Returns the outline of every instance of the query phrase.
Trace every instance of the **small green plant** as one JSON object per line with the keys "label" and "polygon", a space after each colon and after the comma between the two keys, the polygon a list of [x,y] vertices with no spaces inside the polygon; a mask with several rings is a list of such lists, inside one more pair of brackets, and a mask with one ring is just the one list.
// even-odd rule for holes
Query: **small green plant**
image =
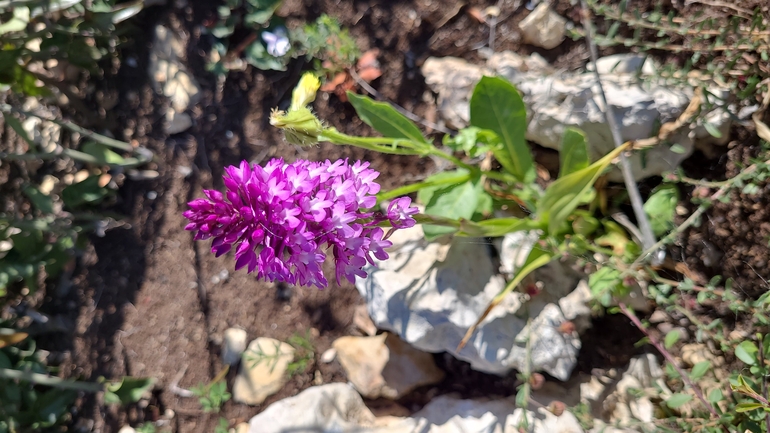
{"label": "small green plant", "polygon": [[[303,57],[315,59],[316,69],[333,73],[353,65],[360,54],[353,40],[334,18],[324,14],[315,21],[295,30],[286,29],[283,18],[274,15],[281,3],[281,0],[228,0],[225,4],[217,8],[218,20],[209,27],[211,35],[216,38],[213,48],[211,60],[207,69],[219,75],[225,75],[230,70],[241,70],[248,64],[262,70],[285,70],[291,59]],[[241,41],[231,40],[237,30],[244,30],[249,34]]]}
{"label": "small green plant", "polygon": [[214,433],[229,433],[229,423],[226,418],[222,417],[220,417],[214,431]]}
{"label": "small green plant", "polygon": [[49,66],[56,67],[71,65],[93,75],[99,75],[101,70],[99,64],[110,58],[116,58],[120,32],[115,26],[140,12],[143,7],[143,1],[124,2],[118,5],[116,0],[105,0],[89,2],[52,2],[45,0],[33,0],[20,2],[5,2],[0,13],[0,91],[9,88],[15,93],[31,96],[42,96],[50,93],[50,88],[54,87],[71,99],[76,95],[67,89],[67,84],[51,78],[52,74],[43,73]]}
{"label": "small green plant", "polygon": [[308,331],[303,335],[296,333],[287,340],[287,343],[291,345],[295,349],[294,360],[287,365],[287,373],[289,377],[305,372],[308,366],[314,359],[315,355],[313,345],[312,345],[310,332]]}
{"label": "small green plant", "polygon": [[153,423],[143,423],[135,428],[136,433],[156,433],[157,429]]}
{"label": "small green plant", "polygon": [[200,384],[190,390],[197,397],[204,412],[212,412],[219,413],[223,404],[230,400],[232,396],[227,390],[227,384],[223,379],[229,369],[226,367],[209,384]]}
{"label": "small green plant", "polygon": [[[629,8],[627,0],[614,3],[605,3],[594,0],[587,0],[586,3],[593,13],[604,19],[608,27],[605,32],[596,36],[596,44],[602,46],[624,46],[647,51],[656,50],[687,54],[684,63],[666,62],[655,75],[675,83],[693,81],[704,83],[709,80],[728,85],[739,99],[745,99],[756,95],[762,86],[766,88],[767,83],[762,83],[768,76],[768,70],[752,59],[758,58],[767,63],[770,49],[767,38],[768,22],[759,7],[748,13],[731,14],[720,17],[702,10],[687,17],[680,17],[670,8],[666,10],[662,3],[657,3],[654,10],[644,13],[635,8]],[[573,28],[573,38],[585,37],[585,31]]]}

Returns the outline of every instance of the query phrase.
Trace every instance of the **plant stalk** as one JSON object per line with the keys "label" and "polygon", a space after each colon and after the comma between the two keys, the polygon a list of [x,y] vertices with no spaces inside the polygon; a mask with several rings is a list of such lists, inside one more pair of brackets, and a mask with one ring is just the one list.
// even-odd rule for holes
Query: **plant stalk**
{"label": "plant stalk", "polygon": [[692,381],[684,370],[680,367],[678,365],[673,357],[663,345],[649,333],[635,314],[627,308],[624,303],[619,303],[618,305],[622,313],[631,320],[635,327],[641,331],[648,338],[650,342],[664,357],[676,370],[686,384],[693,390],[697,397],[714,417],[719,418],[719,415],[715,408],[706,400],[700,388],[694,383]]}
{"label": "plant stalk", "polygon": [[[623,143],[622,139],[612,106],[608,104],[606,96],[601,80],[601,76],[596,66],[598,59],[598,50],[594,40],[594,32],[593,25],[590,19],[588,6],[586,0],[581,0],[582,16],[582,20],[586,33],[586,42],[588,46],[591,60],[594,67],[594,72],[599,90],[599,96],[605,107],[604,114],[607,122],[611,130],[615,147],[620,147]],[[648,218],[643,208],[643,202],[632,173],[630,163],[623,153],[620,154],[620,167],[638,225],[642,235],[642,245],[644,249],[650,248],[655,242],[655,238]]]}

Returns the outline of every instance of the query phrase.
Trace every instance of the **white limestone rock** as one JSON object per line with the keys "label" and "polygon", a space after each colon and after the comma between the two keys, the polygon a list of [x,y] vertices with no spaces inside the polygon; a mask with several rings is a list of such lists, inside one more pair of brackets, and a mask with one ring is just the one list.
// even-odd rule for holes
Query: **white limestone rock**
{"label": "white limestone rock", "polygon": [[246,348],[247,334],[245,330],[236,328],[230,328],[224,331],[224,338],[221,351],[222,363],[232,366],[237,364]]}
{"label": "white limestone rock", "polygon": [[[526,361],[526,339],[532,337],[532,369],[545,371],[557,378],[567,380],[575,364],[580,342],[577,336],[559,332],[558,326],[566,320],[550,294],[523,304],[526,294],[513,292],[491,311],[462,350],[455,350],[468,328],[474,324],[494,297],[506,286],[492,262],[487,243],[458,238],[448,245],[425,242],[421,227],[417,227],[398,231],[390,238],[396,250],[387,261],[378,263],[378,267],[368,269],[369,277],[357,281],[356,286],[367,301],[369,313],[377,327],[394,332],[417,349],[430,352],[447,352],[470,363],[472,368],[484,372],[504,375],[512,369],[522,369]],[[532,328],[525,330],[528,318],[532,318]],[[561,295],[569,293],[574,285]]]}
{"label": "white limestone rock", "polygon": [[[476,82],[484,75],[500,75],[514,84],[522,94],[528,113],[527,139],[542,146],[558,150],[564,130],[569,126],[581,128],[588,137],[589,153],[592,159],[596,160],[614,148],[612,134],[606,121],[595,75],[591,72],[576,73],[556,72],[542,62],[539,56],[523,57],[511,52],[494,53],[484,65],[473,65],[456,58],[428,58],[422,68],[426,82],[438,96],[438,109],[441,116],[456,129],[467,126],[469,119],[469,100]],[[616,56],[600,59],[598,65],[608,102],[613,107],[623,141],[650,138],[660,124],[675,120],[684,110],[695,92],[691,87],[674,88],[639,79],[638,73],[646,74],[654,70],[654,65],[636,55]],[[701,148],[724,143],[729,136],[731,117],[725,109],[716,109],[705,116],[705,120],[721,132],[721,138],[712,137],[701,123],[689,125],[670,138],[670,144],[661,144],[643,152],[634,152],[630,159],[634,176],[638,180],[674,170],[697,146]],[[610,173],[610,180],[623,181],[618,169]],[[719,95],[725,91],[718,88],[708,89]]]}
{"label": "white limestone rock", "polygon": [[551,9],[548,2],[541,3],[523,20],[519,24],[525,42],[542,48],[551,49],[556,47],[562,43],[565,38],[566,24],[566,20]]}
{"label": "white limestone rock", "polygon": [[249,433],[283,433],[287,432],[306,433],[328,432],[343,433],[455,433],[464,432],[487,433],[517,433],[525,415],[534,433],[583,433],[582,428],[574,415],[566,411],[558,417],[541,408],[537,410],[516,407],[511,399],[493,401],[475,400],[461,400],[448,396],[441,396],[434,399],[412,417],[375,417],[352,387],[339,383],[308,388],[296,396],[276,402],[249,421]]}

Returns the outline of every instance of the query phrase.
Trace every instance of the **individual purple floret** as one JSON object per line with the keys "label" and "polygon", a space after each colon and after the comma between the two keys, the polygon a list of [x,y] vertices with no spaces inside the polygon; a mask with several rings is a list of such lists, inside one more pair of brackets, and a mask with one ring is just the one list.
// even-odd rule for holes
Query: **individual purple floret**
{"label": "individual purple floret", "polygon": [[418,208],[414,207],[410,207],[411,201],[410,197],[402,197],[392,201],[388,207],[387,213],[387,217],[393,227],[398,229],[409,228],[415,226],[415,221],[411,216],[418,213]]}
{"label": "individual purple floret", "polygon": [[243,161],[239,167],[231,166],[225,169],[225,194],[212,190],[204,190],[205,198],[193,200],[184,215],[190,222],[185,229],[196,231],[195,240],[213,238],[212,251],[217,257],[235,248],[236,270],[245,267],[249,273],[257,271],[257,278],[301,285],[315,285],[321,289],[329,285],[321,270],[328,250],[333,254],[338,283],[343,277],[354,283],[356,276],[365,277],[364,266],[375,258],[382,260],[389,258],[385,250],[392,245],[383,229],[377,225],[388,220],[394,229],[410,227],[416,223],[411,216],[418,212],[408,197],[394,200],[389,207],[387,216],[367,210],[374,206],[380,186],[374,181],[380,173],[368,168],[368,163],[359,161],[350,166],[346,160],[320,163],[302,160],[287,165],[282,159],[273,159],[263,167]]}

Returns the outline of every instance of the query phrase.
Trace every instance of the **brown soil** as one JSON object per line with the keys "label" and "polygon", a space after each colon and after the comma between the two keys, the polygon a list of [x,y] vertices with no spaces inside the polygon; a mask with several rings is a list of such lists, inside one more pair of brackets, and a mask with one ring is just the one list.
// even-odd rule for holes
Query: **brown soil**
{"label": "brown soil", "polygon": [[[93,420],[95,431],[114,432],[123,424],[158,420],[168,409],[175,413],[171,427],[178,432],[212,432],[219,416],[202,413],[196,399],[177,396],[171,385],[187,389],[210,381],[223,367],[218,357],[224,329],[241,326],[251,338],[262,336],[284,340],[296,333],[311,333],[316,361],[337,337],[352,334],[353,307],[363,302],[354,287],[348,283],[321,291],[310,288],[283,289],[234,271],[231,257],[214,258],[205,242],[194,243],[182,215],[188,201],[201,195],[202,188],[222,189],[223,167],[246,160],[258,163],[273,157],[319,159],[366,159],[380,172],[384,189],[425,178],[436,170],[431,160],[389,156],[327,144],[301,149],[287,144],[267,122],[269,111],[287,100],[305,64],[299,63],[284,73],[251,70],[231,73],[222,87],[204,68],[204,54],[212,42],[198,28],[215,14],[215,3],[201,0],[182,7],[151,7],[138,16],[134,40],[121,55],[137,58],[137,68],[124,67],[98,85],[119,91],[119,103],[107,118],[116,131],[131,130],[129,139],[156,152],[157,179],[125,182],[113,210],[126,215],[131,228],[110,229],[103,238],[92,236],[92,246],[81,256],[71,291],[49,294],[44,310],[73,323],[73,334],[45,343],[53,352],[68,353],[62,369],[64,376],[91,379],[129,375],[158,378],[158,385],[149,406],[123,411],[105,407],[86,395],[77,418],[86,426]],[[468,6],[487,7],[489,2],[449,0],[375,1],[287,0],[280,11],[292,26],[329,12],[350,30],[362,50],[379,47],[382,76],[374,84],[386,98],[425,118],[435,118],[435,107],[418,69],[428,56],[437,55],[479,60],[478,48],[489,39],[489,27],[474,20],[467,12]],[[754,295],[762,288],[758,275],[767,280],[768,193],[752,198],[735,192],[731,203],[715,205],[706,222],[683,238],[687,263],[709,275],[734,276],[737,286]],[[184,133],[169,137],[162,132],[162,116],[169,102],[155,95],[146,78],[148,48],[155,24],[164,24],[187,36],[187,63],[203,88],[203,98],[193,111],[194,126]],[[585,338],[578,371],[624,366],[637,350],[633,345],[641,337],[622,316],[605,316]],[[437,353],[436,360],[450,374],[442,384],[422,390],[400,402],[410,411],[418,409],[434,394],[456,391],[467,397],[515,394],[515,373],[503,379],[478,373],[448,356]],[[545,51],[521,44],[516,25],[528,12],[523,6],[513,10],[514,2],[502,2],[495,47],[525,54],[537,51],[560,68],[573,69],[587,61],[584,45],[568,41],[555,50]],[[346,380],[338,364],[314,362],[262,405],[251,407],[228,402],[221,414],[232,425],[250,418],[271,403],[302,391],[318,377],[325,383]],[[367,135],[372,133],[354,114],[352,107],[324,94],[314,105],[319,117],[346,133]],[[758,150],[755,144],[740,143],[712,164],[729,177]],[[702,267],[706,240],[725,254],[715,267]],[[567,1],[560,1],[555,8],[566,17],[578,18]]]}

